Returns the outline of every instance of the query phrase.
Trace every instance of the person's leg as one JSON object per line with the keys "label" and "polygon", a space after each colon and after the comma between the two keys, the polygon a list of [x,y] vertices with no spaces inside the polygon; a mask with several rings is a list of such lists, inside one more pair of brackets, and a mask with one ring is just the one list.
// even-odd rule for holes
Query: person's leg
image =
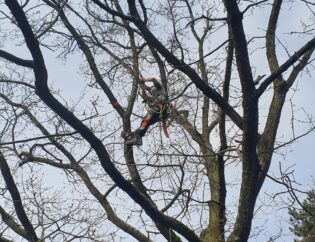
{"label": "person's leg", "polygon": [[148,113],[144,118],[141,123],[140,127],[134,132],[135,134],[141,137],[143,137],[147,131],[149,127],[158,121],[157,117],[159,116],[153,113]]}
{"label": "person's leg", "polygon": [[134,145],[132,144],[138,145],[142,145],[142,138],[145,134],[150,126],[157,122],[159,119],[159,113],[155,112],[149,112],[143,119],[139,128],[132,133],[134,133],[134,137],[126,142],[126,144],[129,144]]}

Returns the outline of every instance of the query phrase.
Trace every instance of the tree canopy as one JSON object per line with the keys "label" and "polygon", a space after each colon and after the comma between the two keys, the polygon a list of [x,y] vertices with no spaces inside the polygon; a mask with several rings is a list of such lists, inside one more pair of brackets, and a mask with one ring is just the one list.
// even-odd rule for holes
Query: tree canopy
{"label": "tree canopy", "polygon": [[[1,219],[0,241],[73,241],[77,240],[96,241],[137,241],[246,242],[253,236],[253,220],[258,207],[262,187],[267,179],[283,187],[274,196],[284,194],[294,201],[298,200],[299,190],[292,170],[279,169],[280,177],[274,176],[270,170],[275,153],[313,131],[315,126],[312,115],[308,110],[296,108],[293,96],[298,92],[305,93],[309,90],[298,90],[298,83],[312,78],[314,73],[315,27],[315,5],[311,1],[271,0],[238,1],[234,0],[213,1],[173,0],[139,1],[95,0],[87,1],[54,0],[28,1],[0,0],[0,105],[0,169],[2,174],[0,208]],[[170,97],[169,140],[163,136],[160,123],[151,127],[141,147],[125,145],[120,133],[136,129],[146,111],[139,94],[140,74],[145,76],[152,75],[159,79]],[[282,139],[279,135],[285,108],[291,109],[289,135]],[[291,209],[292,217],[302,215]]]}
{"label": "tree canopy", "polygon": [[303,238],[300,240],[295,240],[298,241],[304,241],[302,242],[313,241],[315,238],[315,194],[314,190],[308,191],[307,198],[303,201],[302,205],[302,209],[290,208],[289,209],[290,218],[290,222],[293,226],[291,229],[297,237]]}

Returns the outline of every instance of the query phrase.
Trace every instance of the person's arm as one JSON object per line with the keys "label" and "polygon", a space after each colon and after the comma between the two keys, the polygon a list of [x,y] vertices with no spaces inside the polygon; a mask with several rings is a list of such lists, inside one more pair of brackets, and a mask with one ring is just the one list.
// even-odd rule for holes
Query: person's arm
{"label": "person's arm", "polygon": [[145,82],[153,82],[155,84],[160,82],[156,79],[156,78],[151,76],[147,77],[142,77],[144,76],[140,75],[140,81]]}
{"label": "person's arm", "polygon": [[146,86],[145,83],[146,82],[150,81],[148,78],[148,81],[146,77],[145,79],[141,74],[139,78],[140,80],[140,85],[141,89],[142,93],[141,91],[141,96],[142,96],[144,100],[150,102],[151,100],[150,96],[147,95],[146,91],[150,91],[149,92],[151,91],[150,87]]}
{"label": "person's arm", "polygon": [[[152,82],[156,88],[161,89],[162,87],[161,83],[154,77],[150,76],[148,77],[144,77],[141,75],[140,74],[140,78],[139,78],[142,83],[148,82]],[[147,90],[151,91],[150,90],[150,88],[146,86],[145,86]]]}

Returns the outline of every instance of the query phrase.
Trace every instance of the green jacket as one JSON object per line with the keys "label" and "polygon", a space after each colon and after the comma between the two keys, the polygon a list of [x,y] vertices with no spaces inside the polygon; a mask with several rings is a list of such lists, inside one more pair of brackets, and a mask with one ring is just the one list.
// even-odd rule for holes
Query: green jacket
{"label": "green jacket", "polygon": [[151,90],[152,98],[154,102],[160,103],[164,104],[167,103],[168,100],[167,95],[165,90],[161,84],[162,83],[157,82],[155,83],[154,84],[154,85],[156,89]]}

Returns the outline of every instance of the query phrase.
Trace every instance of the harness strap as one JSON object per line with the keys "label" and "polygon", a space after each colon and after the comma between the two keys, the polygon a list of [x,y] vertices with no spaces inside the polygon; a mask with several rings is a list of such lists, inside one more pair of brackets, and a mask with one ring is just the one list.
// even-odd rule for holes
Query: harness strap
{"label": "harness strap", "polygon": [[[166,118],[164,116],[164,112],[169,106],[170,105],[166,102],[167,103],[160,103],[160,101],[156,99],[150,100],[146,98],[142,95],[139,93],[143,99],[144,100],[143,102],[147,104],[151,109],[151,111],[155,113],[159,113],[159,118],[162,123],[163,131],[166,137],[169,138],[169,134],[167,128]],[[159,109],[159,111],[157,111],[152,107],[157,106]],[[145,123],[145,119],[144,122],[140,125],[143,126],[142,124]],[[150,105],[150,102],[154,104],[152,105]]]}
{"label": "harness strap", "polygon": [[164,112],[168,107],[168,103],[164,104],[160,104],[163,106],[161,107],[160,108],[160,115],[159,117],[162,122],[162,125],[164,133],[167,138],[169,138],[169,134],[167,129],[166,118],[164,116]]}
{"label": "harness strap", "polygon": [[169,138],[169,134],[167,128],[166,119],[163,119],[162,122],[163,130],[166,137]]}

